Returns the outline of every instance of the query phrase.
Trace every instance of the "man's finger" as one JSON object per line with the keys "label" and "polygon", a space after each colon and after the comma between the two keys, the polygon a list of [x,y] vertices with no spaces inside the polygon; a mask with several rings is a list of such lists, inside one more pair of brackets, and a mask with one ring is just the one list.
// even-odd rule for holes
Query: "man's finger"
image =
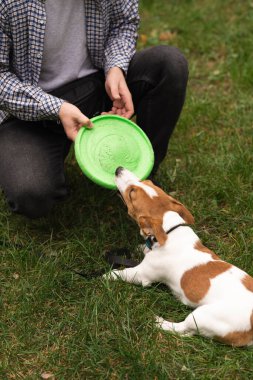
{"label": "man's finger", "polygon": [[88,128],[92,128],[93,126],[93,125],[90,119],[85,116],[82,114],[77,120],[77,121],[80,126],[80,127],[84,126]]}
{"label": "man's finger", "polygon": [[125,106],[126,110],[130,112],[131,113],[131,117],[134,113],[134,107],[131,94],[129,93],[131,92],[129,92],[125,99]]}
{"label": "man's finger", "polygon": [[122,109],[117,109],[116,114],[120,116],[122,116]]}
{"label": "man's finger", "polygon": [[133,112],[131,111],[127,111],[123,114],[122,115],[122,116],[128,119],[129,119],[133,116]]}
{"label": "man's finger", "polygon": [[115,114],[113,113],[115,112],[110,111],[106,112],[102,112],[101,115]]}

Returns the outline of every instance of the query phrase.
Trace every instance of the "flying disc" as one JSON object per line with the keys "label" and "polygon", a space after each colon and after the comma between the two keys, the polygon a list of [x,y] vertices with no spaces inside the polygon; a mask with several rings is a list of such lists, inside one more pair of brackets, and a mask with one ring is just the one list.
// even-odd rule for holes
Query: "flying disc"
{"label": "flying disc", "polygon": [[133,122],[125,118],[115,115],[103,115],[92,118],[93,128],[89,129],[84,127],[80,129],[76,138],[74,146],[76,159],[83,173],[91,180],[99,185],[109,189],[115,189],[115,171],[117,167],[121,166],[133,172],[136,176],[142,180],[148,177],[153,167],[154,161],[154,154],[152,146],[147,136],[140,127]]}

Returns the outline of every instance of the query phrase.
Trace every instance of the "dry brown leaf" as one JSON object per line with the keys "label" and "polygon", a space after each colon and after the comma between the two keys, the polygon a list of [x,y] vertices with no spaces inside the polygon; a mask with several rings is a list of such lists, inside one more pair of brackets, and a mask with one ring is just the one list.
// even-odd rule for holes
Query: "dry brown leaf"
{"label": "dry brown leaf", "polygon": [[55,380],[55,378],[54,374],[53,374],[49,372],[44,372],[41,374],[41,378],[45,380],[49,379],[51,380]]}
{"label": "dry brown leaf", "polygon": [[140,34],[139,39],[142,44],[146,44],[147,42],[148,37],[147,36],[146,34]]}
{"label": "dry brown leaf", "polygon": [[165,32],[161,32],[159,35],[159,40],[164,42],[168,41],[172,41],[174,38],[175,40],[176,34],[175,32],[167,31],[163,31]]}

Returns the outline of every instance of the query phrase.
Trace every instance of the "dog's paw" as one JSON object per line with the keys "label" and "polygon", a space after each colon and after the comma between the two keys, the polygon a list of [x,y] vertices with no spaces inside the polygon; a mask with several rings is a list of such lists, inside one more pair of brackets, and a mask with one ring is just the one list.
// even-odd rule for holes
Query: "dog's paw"
{"label": "dog's paw", "polygon": [[157,327],[161,328],[161,326],[164,321],[165,320],[161,317],[157,316],[155,316],[155,323]]}
{"label": "dog's paw", "polygon": [[173,327],[173,323],[172,323],[168,321],[167,321],[161,317],[157,316],[155,318],[155,323],[158,328],[168,331],[174,331]]}
{"label": "dog's paw", "polygon": [[119,276],[117,275],[117,271],[110,271],[112,272],[108,272],[103,275],[102,278],[106,280],[114,280],[118,279]]}

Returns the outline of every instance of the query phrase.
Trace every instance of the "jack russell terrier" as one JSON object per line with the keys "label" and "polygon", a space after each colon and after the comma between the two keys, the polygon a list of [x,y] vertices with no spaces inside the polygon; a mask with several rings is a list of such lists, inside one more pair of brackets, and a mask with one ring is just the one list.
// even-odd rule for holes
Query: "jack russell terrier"
{"label": "jack russell terrier", "polygon": [[150,248],[141,263],[135,267],[122,270],[114,270],[105,276],[111,279],[121,279],[129,283],[140,284],[145,287],[158,282],[166,284],[177,298],[187,305],[195,309],[183,322],[177,323],[167,321],[159,317],[155,318],[157,325],[162,329],[190,336],[198,333],[206,337],[213,338],[230,345],[237,346],[253,345],[253,278],[237,267],[222,260],[213,252],[204,246],[189,225],[194,223],[194,218],[185,206],[167,194],[149,180],[141,181],[132,173],[126,169],[119,167],[116,171],[115,181],[119,191],[128,209],[128,213],[139,225],[141,234],[146,240],[146,244]]}

